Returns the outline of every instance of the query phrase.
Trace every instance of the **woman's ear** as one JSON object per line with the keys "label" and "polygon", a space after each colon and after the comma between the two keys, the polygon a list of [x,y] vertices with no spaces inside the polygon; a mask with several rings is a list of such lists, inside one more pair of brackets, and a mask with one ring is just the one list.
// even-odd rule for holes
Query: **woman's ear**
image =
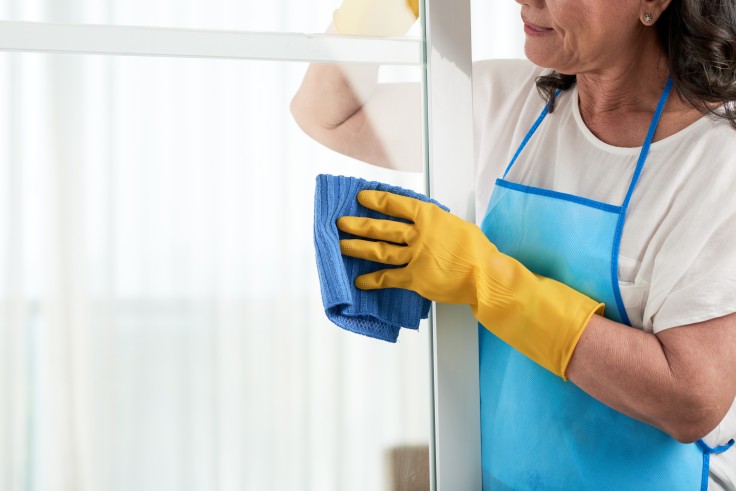
{"label": "woman's ear", "polygon": [[639,18],[643,24],[649,26],[654,25],[671,3],[671,0],[640,0],[640,7]]}

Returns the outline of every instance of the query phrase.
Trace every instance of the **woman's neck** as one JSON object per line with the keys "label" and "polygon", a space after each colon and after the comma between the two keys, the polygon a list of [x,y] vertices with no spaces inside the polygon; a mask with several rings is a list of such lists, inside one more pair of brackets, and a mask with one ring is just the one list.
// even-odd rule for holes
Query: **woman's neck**
{"label": "woman's neck", "polygon": [[[642,48],[636,56],[600,70],[577,74],[580,113],[586,125],[594,135],[606,143],[621,147],[637,147],[642,145],[650,122],[669,75],[666,59],[657,43],[643,43]],[[673,91],[666,105],[654,138],[656,142],[683,129],[699,119],[702,115],[679,98]]]}

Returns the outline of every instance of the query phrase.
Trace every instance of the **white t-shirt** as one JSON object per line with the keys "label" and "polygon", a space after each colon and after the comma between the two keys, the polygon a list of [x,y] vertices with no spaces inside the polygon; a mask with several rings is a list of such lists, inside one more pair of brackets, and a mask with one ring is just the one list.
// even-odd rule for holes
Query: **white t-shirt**
{"label": "white t-shirt", "polygon": [[[619,284],[624,304],[633,326],[654,333],[670,328],[736,313],[736,131],[726,121],[704,117],[687,128],[653,144],[630,203],[621,241],[619,260]],[[546,117],[507,176],[512,182],[568,193],[618,206],[623,203],[641,148],[619,148],[602,142],[586,127],[579,113],[577,90],[575,86],[559,96],[554,112]],[[525,60],[476,61],[473,72],[475,153],[476,157],[476,217],[479,225],[486,210],[495,181],[503,172],[545,104],[535,86],[535,78],[545,71]],[[736,450],[711,457],[711,489],[736,489]],[[736,436],[736,402],[723,421],[704,439],[710,446],[723,445]]]}

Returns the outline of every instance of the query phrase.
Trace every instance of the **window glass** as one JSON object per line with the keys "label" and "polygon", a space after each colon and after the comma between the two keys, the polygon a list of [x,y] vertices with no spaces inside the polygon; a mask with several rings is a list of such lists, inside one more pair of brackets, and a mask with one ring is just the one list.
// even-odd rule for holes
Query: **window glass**
{"label": "window glass", "polygon": [[[427,482],[431,408],[428,327],[424,322],[418,331],[403,329],[396,345],[346,332],[327,321],[321,301],[312,236],[315,178],[320,172],[356,176],[424,191],[423,173],[382,168],[342,155],[312,140],[296,123],[288,107],[308,67],[302,63],[36,54],[0,54],[0,296],[0,455],[0,473],[23,490],[381,490]],[[366,118],[390,163],[402,164],[395,140],[411,124],[421,150],[420,67],[382,67],[379,79],[396,85],[407,112],[399,129],[395,119]],[[264,19],[281,16],[266,1]],[[151,20],[157,4],[141,4]],[[194,7],[183,5],[182,14],[192,15]]]}

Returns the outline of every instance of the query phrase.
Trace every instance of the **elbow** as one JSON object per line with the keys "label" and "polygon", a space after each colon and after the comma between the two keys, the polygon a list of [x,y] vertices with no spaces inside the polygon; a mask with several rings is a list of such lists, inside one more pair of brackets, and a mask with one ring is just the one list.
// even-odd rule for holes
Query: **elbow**
{"label": "elbow", "polygon": [[298,93],[292,98],[290,103],[289,108],[291,114],[294,120],[300,128],[304,129],[306,121],[306,117],[309,115],[308,111],[305,111],[302,103]]}
{"label": "elbow", "polygon": [[716,428],[727,414],[731,404],[725,404],[712,398],[706,398],[695,400],[683,401],[679,408],[669,415],[666,423],[662,425],[662,429],[678,442],[683,443],[693,443],[703,438]]}
{"label": "elbow", "polygon": [[301,130],[308,136],[316,140],[324,143],[325,135],[331,130],[335,129],[339,125],[330,125],[323,122],[318,115],[318,108],[313,104],[304,96],[298,93],[292,99],[289,106],[289,110],[294,120]]}
{"label": "elbow", "polygon": [[696,425],[681,425],[666,432],[679,443],[688,444],[693,443],[705,437],[710,431],[704,431],[702,426]]}
{"label": "elbow", "polygon": [[[681,345],[669,350],[663,342],[669,363],[671,376],[668,383],[663,386],[668,388],[659,393],[655,403],[659,417],[659,427],[677,441],[688,444],[703,439],[719,426],[730,410],[736,397],[736,383],[722,371],[722,358],[718,356],[709,356],[704,363],[701,357],[691,356],[689,351]],[[674,328],[670,333],[675,333]]]}
{"label": "elbow", "polygon": [[297,124],[305,133],[311,136],[313,134],[310,130],[316,121],[314,108],[309,105],[307,99],[298,92],[292,99],[289,106],[290,113]]}

